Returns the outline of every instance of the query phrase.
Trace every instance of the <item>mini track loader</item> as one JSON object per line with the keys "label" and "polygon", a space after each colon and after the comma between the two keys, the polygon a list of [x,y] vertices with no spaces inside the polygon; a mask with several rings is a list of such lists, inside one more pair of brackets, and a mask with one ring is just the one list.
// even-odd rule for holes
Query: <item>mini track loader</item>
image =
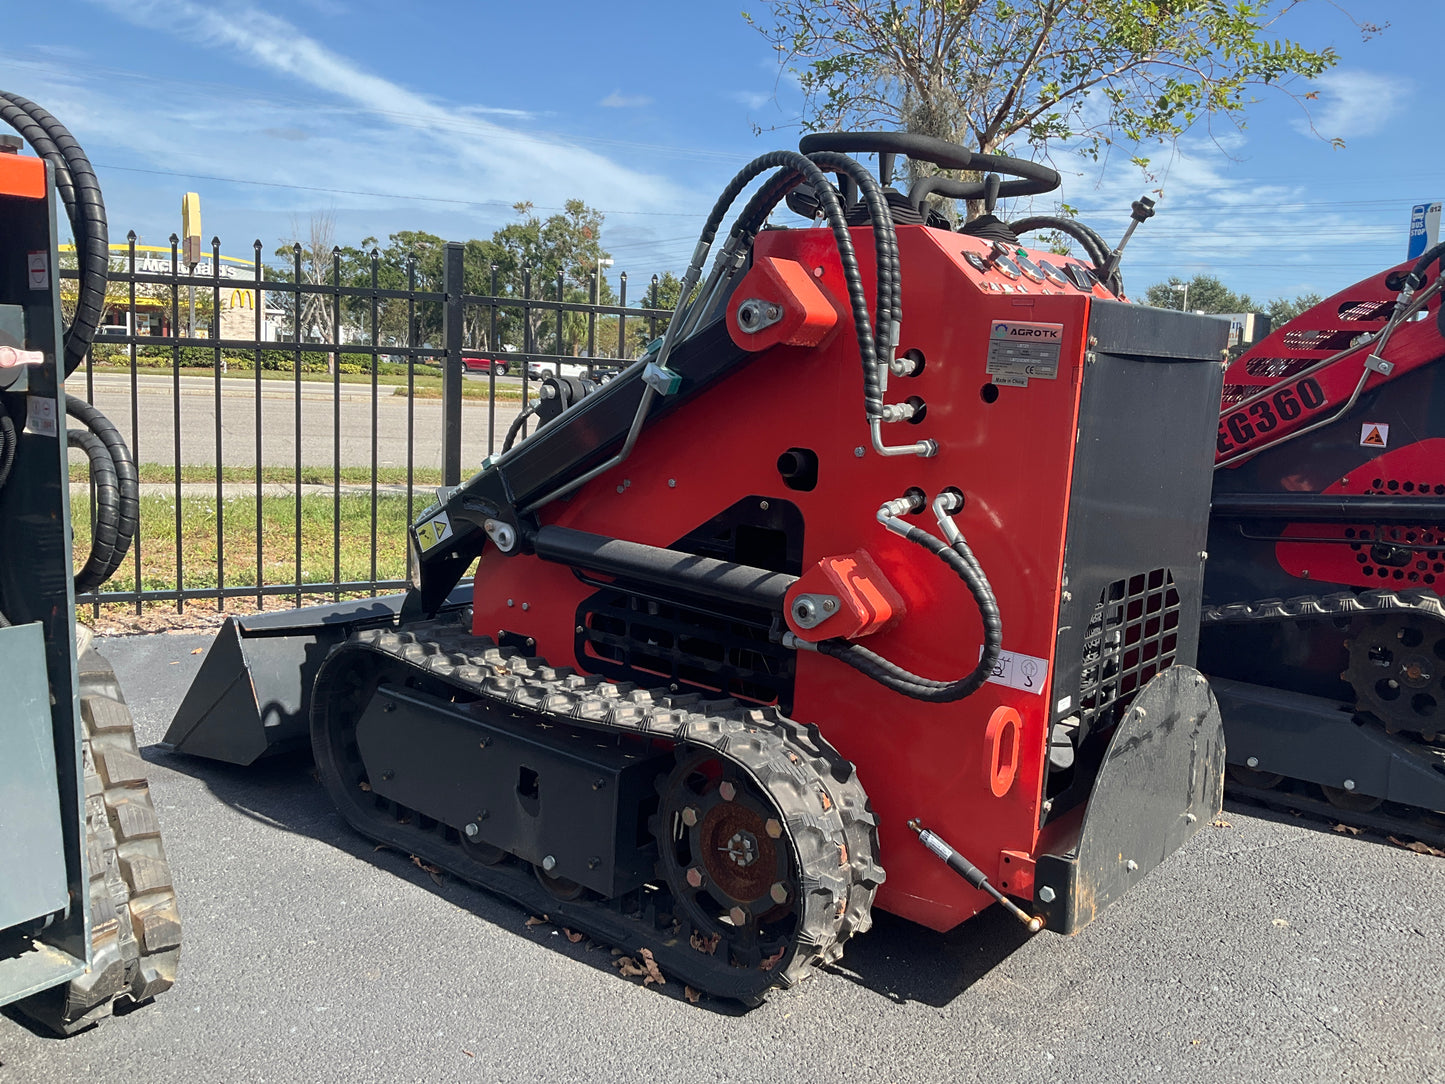
{"label": "mini track loader", "polygon": [[1439,265],[1445,246],[1436,246],[1415,261],[1372,276],[1326,299],[1266,338],[1228,366],[1218,431],[1202,658],[1225,713],[1233,784],[1242,794],[1393,834],[1445,844],[1445,566],[1445,314]]}
{"label": "mini track loader", "polygon": [[[544,383],[536,429],[438,497],[410,528],[416,580],[406,596],[227,622],[166,737],[177,750],[238,762],[309,743],[330,798],[358,830],[620,948],[648,948],[663,971],[703,991],[750,1002],[836,958],[879,907],[943,931],[998,901],[1032,929],[1079,930],[1212,819],[1221,804],[1224,751],[1220,714],[1195,662],[1225,324],[1121,301],[1115,251],[1089,262],[1029,251],[991,213],[957,232],[927,214],[926,192],[985,201],[1054,189],[1058,175],[1032,163],[894,133],[838,133],[757,159],[729,185],[710,215],[665,336],[621,375],[599,387],[559,376]],[[890,187],[897,156],[988,174],[978,183],[927,179],[904,195]],[[795,229],[763,228],[783,201],[805,217]],[[729,209],[754,179],[763,178],[734,219]],[[848,154],[877,153],[877,177]],[[705,259],[729,219],[710,272]]]}

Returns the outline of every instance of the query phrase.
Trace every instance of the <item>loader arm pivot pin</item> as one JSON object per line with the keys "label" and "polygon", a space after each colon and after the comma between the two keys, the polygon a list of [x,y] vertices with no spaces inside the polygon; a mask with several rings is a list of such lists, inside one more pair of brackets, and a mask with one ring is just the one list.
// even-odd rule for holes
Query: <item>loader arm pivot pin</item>
{"label": "loader arm pivot pin", "polygon": [[973,864],[935,833],[923,827],[918,817],[908,820],[908,826],[917,833],[924,846],[942,860],[953,870],[975,887],[985,892],[1002,905],[1032,932],[1039,932],[1044,925],[1042,917],[1029,915],[990,883],[983,871]]}

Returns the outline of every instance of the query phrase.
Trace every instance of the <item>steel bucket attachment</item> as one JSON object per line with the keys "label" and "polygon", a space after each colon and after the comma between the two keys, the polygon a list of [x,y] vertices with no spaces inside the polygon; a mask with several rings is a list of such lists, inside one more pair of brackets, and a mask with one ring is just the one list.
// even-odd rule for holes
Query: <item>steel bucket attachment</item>
{"label": "steel bucket attachment", "polygon": [[[163,747],[185,754],[247,766],[259,758],[309,745],[310,692],[319,666],[332,649],[360,628],[396,623],[406,595],[400,594],[246,617],[229,617],[220,630],[161,743]],[[453,590],[442,609],[444,613],[471,604],[471,584]]]}
{"label": "steel bucket attachment", "polygon": [[1035,872],[1035,907],[1049,929],[1066,934],[1078,931],[1218,815],[1222,804],[1225,751],[1222,715],[1205,678],[1195,669],[1177,664],[1154,677],[1137,695],[1114,733],[1092,789],[1075,847],[1068,854],[1039,856]]}

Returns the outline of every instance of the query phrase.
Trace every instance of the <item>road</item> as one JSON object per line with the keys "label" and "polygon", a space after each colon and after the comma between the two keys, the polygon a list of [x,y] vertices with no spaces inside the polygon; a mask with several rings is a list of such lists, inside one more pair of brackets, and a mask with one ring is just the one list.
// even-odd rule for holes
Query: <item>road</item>
{"label": "road", "polygon": [[[339,397],[328,382],[302,382],[299,402],[293,383],[267,380],[262,385],[259,426],[261,461],[267,466],[294,467],[299,427],[302,466],[331,466],[336,455],[333,434],[339,429],[340,466],[370,467],[373,446],[372,393],[369,385],[341,384]],[[213,465],[218,461],[216,441],[217,400],[213,378],[181,376],[179,398],[171,376],[143,374],[137,377],[134,399],[137,425],[132,426],[132,395],[130,375],[96,373],[94,377],[94,404],[117,426],[140,462],[175,463],[177,416],[180,420],[180,462],[187,465]],[[381,385],[376,398],[376,443],[380,467],[406,467],[409,427],[417,467],[442,467],[442,400],[416,399],[410,413],[408,398],[393,394],[393,386]],[[222,378],[220,402],[221,463],[246,467],[257,463],[257,400],[254,381]],[[486,400],[463,400],[462,457],[464,473],[476,467],[493,446],[499,448],[518,407],[515,402],[498,402],[493,424]],[[77,372],[66,385],[70,393],[86,398],[85,374]]]}
{"label": "road", "polygon": [[649,989],[616,975],[607,949],[570,944],[549,925],[528,928],[519,909],[448,878],[438,885],[400,853],[376,850],[342,825],[303,761],[236,770],[155,750],[209,638],[172,633],[103,642],[132,698],[182,906],[185,942],[179,984],[153,1004],[65,1042],[38,1037],[12,1019],[0,1018],[0,1081],[148,1084],[227,1082],[555,1081],[912,1082],[1210,1082],[1445,1081],[1439,1034],[1445,1011],[1445,953],[1441,953],[1445,861],[1258,811],[1232,809],[1077,937],[1028,936],[996,909],[943,936],[883,915],[837,967],[747,1013],[717,1002],[686,1003],[675,983]]}

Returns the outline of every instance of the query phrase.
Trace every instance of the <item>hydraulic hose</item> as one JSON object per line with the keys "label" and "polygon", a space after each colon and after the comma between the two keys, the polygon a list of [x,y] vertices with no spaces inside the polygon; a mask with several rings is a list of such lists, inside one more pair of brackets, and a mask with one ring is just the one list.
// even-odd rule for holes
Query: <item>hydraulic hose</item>
{"label": "hydraulic hose", "polygon": [[[1068,234],[1081,244],[1095,268],[1103,268],[1109,260],[1109,247],[1103,237],[1090,227],[1078,221],[1058,216],[1040,215],[1033,216],[1010,223],[1008,228],[1021,237],[1027,233],[1042,230],[1055,230]],[[1122,294],[1122,278],[1117,269],[1104,285],[1117,295]]]}
{"label": "hydraulic hose", "polygon": [[120,518],[120,489],[114,462],[104,443],[87,429],[69,428],[67,432],[67,446],[85,451],[90,461],[90,474],[96,498],[95,521],[90,553],[84,567],[74,575],[76,592],[91,590],[101,585],[112,571],[118,533],[116,528]]}
{"label": "hydraulic hose", "polygon": [[[104,312],[109,258],[107,220],[99,183],[85,153],[68,130],[49,112],[20,95],[0,91],[0,119],[18,132],[39,156],[51,163],[54,182],[74,234],[79,271],[79,286],[75,315],[64,335],[61,363],[66,378],[84,361]],[[97,498],[91,554],[75,579],[78,591],[97,589],[120,567],[134,538],[138,519],[138,476],[133,458],[120,433],[100,411],[82,400],[66,397],[66,413],[85,428],[68,430],[67,444],[87,452]],[[17,443],[14,426],[0,404],[0,486],[4,485],[13,465]]]}
{"label": "hydraulic hose", "polygon": [[26,98],[0,90],[0,119],[18,132],[38,155],[52,164],[56,188],[61,197],[74,236],[80,274],[79,291],[75,316],[64,337],[64,373],[68,377],[84,360],[104,312],[109,253],[107,221],[99,183],[86,155],[69,131],[47,111]]}
{"label": "hydraulic hose", "polygon": [[535,406],[528,406],[514,418],[505,436],[502,448],[503,454],[513,447],[520,432],[527,419],[535,413]]}
{"label": "hydraulic hose", "polygon": [[90,458],[92,478],[97,488],[96,525],[89,559],[76,580],[77,590],[84,591],[99,587],[121,566],[134,537],[138,519],[138,472],[124,439],[114,426],[99,410],[82,400],[66,397],[66,413],[86,427],[84,434],[71,429],[79,438],[74,445],[83,448]]}
{"label": "hydraulic hose", "polygon": [[976,560],[960,538],[961,551],[919,527],[905,524],[894,515],[885,515],[887,505],[878,518],[887,528],[937,556],[963,580],[974,600],[983,624],[984,646],[977,666],[962,678],[950,681],[930,679],[912,673],[861,645],[838,639],[824,640],[817,645],[818,651],[841,661],[888,688],[911,698],[930,703],[947,703],[962,699],[977,691],[986,681],[996,664],[1002,645],[1002,625],[995,596]]}

